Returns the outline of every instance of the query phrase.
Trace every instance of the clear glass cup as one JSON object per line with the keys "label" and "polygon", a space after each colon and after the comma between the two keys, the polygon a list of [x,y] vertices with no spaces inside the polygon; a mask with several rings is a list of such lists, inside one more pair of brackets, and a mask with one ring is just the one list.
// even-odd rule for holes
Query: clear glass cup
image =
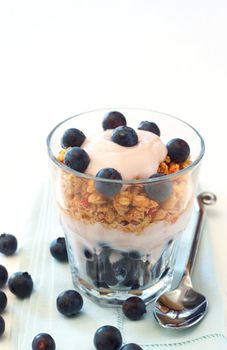
{"label": "clear glass cup", "polygon": [[[190,146],[190,160],[180,164],[166,161],[161,163],[158,171],[168,175],[150,179],[118,180],[106,180],[78,172],[65,166],[60,160],[59,151],[61,150],[60,141],[65,130],[72,127],[80,129],[87,135],[102,132],[102,121],[105,114],[110,111],[108,108],[80,114],[65,120],[54,128],[48,136],[47,142],[51,168],[51,175],[59,219],[65,234],[70,267],[75,288],[83,292],[96,302],[103,305],[119,305],[130,296],[135,295],[139,296],[146,301],[151,301],[160,293],[170,287],[175,266],[176,253],[182,234],[189,222],[197,187],[199,170],[205,147],[202,138],[194,128],[180,119],[154,111],[142,109],[119,108],[117,110],[125,115],[128,125],[136,129],[141,121],[148,120],[155,122],[161,130],[161,138],[164,144],[174,138],[184,139]],[[95,185],[101,182],[108,186],[120,184],[121,188],[120,192],[112,197],[106,197],[96,191]],[[165,200],[152,199],[148,197],[145,188],[166,190],[169,194]],[[102,154],[105,158],[105,149]]]}

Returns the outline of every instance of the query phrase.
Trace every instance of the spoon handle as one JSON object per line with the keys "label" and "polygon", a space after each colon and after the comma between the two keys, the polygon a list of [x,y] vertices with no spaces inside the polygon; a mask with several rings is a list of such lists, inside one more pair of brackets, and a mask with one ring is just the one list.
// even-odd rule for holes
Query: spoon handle
{"label": "spoon handle", "polygon": [[199,245],[202,230],[204,222],[205,216],[205,210],[204,205],[210,205],[214,204],[217,200],[217,199],[216,195],[210,192],[203,192],[197,196],[197,200],[199,207],[199,214],[195,230],[195,232],[194,236],[189,255],[188,261],[186,266],[185,273],[191,274],[190,273],[193,268]]}

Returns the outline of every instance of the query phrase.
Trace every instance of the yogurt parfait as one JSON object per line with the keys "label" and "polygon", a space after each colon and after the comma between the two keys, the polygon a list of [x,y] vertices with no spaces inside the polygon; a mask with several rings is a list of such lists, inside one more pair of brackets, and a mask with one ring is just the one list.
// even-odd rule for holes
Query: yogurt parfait
{"label": "yogurt parfait", "polygon": [[176,253],[181,236],[189,221],[195,196],[199,168],[204,151],[204,143],[197,131],[179,119],[161,113],[138,109],[120,109],[116,110],[99,110],[78,115],[62,122],[48,136],[48,146],[55,199],[61,224],[65,234],[74,287],[82,291],[99,304],[106,305],[118,305],[130,296],[138,295],[146,301],[151,301],[162,291],[170,287],[174,269]]}

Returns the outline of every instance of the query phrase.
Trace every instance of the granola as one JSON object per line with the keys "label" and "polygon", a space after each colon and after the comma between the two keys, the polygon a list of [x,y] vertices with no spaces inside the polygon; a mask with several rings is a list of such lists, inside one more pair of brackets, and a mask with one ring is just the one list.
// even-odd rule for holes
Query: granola
{"label": "granola", "polygon": [[[106,197],[96,191],[94,180],[78,177],[65,171],[60,168],[61,186],[61,190],[65,208],[60,208],[74,220],[81,220],[86,223],[92,224],[99,223],[105,227],[110,228],[117,229],[126,233],[131,233],[142,234],[143,230],[150,225],[164,220],[170,223],[174,223],[186,208],[188,199],[187,192],[188,187],[187,176],[182,174],[172,180],[172,193],[164,202],[160,202],[150,199],[144,191],[144,187],[142,183],[132,183],[128,185],[124,185],[119,193],[112,197]],[[181,163],[173,163],[168,155],[165,160],[159,165],[158,172],[167,175],[174,173],[189,166],[192,162],[189,158],[185,161]],[[64,155],[67,150],[61,150],[57,158],[59,162],[64,162]]]}

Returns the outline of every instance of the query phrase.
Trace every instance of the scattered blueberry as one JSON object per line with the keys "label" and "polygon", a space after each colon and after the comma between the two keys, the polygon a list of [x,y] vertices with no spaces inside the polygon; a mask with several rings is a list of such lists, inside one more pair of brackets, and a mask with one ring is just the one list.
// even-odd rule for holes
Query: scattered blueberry
{"label": "scattered blueberry", "polygon": [[143,350],[140,346],[134,343],[127,343],[129,344],[125,344],[120,350]]}
{"label": "scattered blueberry", "polygon": [[0,265],[0,288],[1,288],[6,284],[8,277],[8,273],[6,269],[3,265]]}
{"label": "scattered blueberry", "polygon": [[86,169],[90,161],[90,159],[86,151],[78,147],[73,147],[67,151],[65,155],[64,160],[65,165],[66,165],[74,170],[78,171],[79,172],[84,172]]}
{"label": "scattered blueberry", "polygon": [[9,279],[8,282],[8,286],[10,291],[19,298],[23,298],[22,299],[30,296],[32,292],[33,288],[33,282],[31,276],[26,272],[17,272],[13,274],[12,274]]}
{"label": "scattered blueberry", "polygon": [[64,133],[61,140],[61,147],[65,149],[69,147],[76,147],[74,146],[80,147],[86,138],[83,132],[75,128],[68,128]]}
{"label": "scattered blueberry", "polygon": [[190,152],[190,148],[187,142],[179,138],[177,138],[169,141],[166,146],[168,151],[168,154],[171,159],[171,161],[178,163],[184,162],[189,156]]}
{"label": "scattered blueberry", "polygon": [[138,297],[134,296],[133,296],[124,301],[122,305],[122,310],[126,317],[132,320],[138,320],[142,318],[142,317],[146,312],[146,306],[143,300]]}
{"label": "scattered blueberry", "polygon": [[10,234],[4,233],[0,235],[0,253],[2,253],[8,256],[13,255],[17,249],[17,240],[15,236]]}
{"label": "scattered blueberry", "polygon": [[4,310],[7,304],[7,298],[6,294],[2,291],[0,289],[0,313]]}
{"label": "scattered blueberry", "polygon": [[61,262],[66,262],[68,261],[68,257],[67,253],[66,246],[65,238],[63,237],[58,237],[58,238],[52,241],[50,245],[50,252],[53,257],[57,260]]}
{"label": "scattered blueberry", "polygon": [[[172,183],[168,180],[164,181],[166,180],[155,183],[146,183],[144,186],[145,191],[148,197],[153,200],[161,203],[168,199],[169,197],[172,193]],[[153,174],[150,178],[150,179],[155,178],[162,177],[166,175],[159,173],[156,174]]]}
{"label": "scattered blueberry", "polygon": [[40,333],[35,336],[32,342],[32,349],[35,350],[55,350],[56,348],[55,342],[54,340],[49,334],[45,333]]}
{"label": "scattered blueberry", "polygon": [[[122,185],[121,183],[107,182],[105,182],[97,180],[96,182],[95,180],[95,185],[96,191],[104,195],[105,196],[113,196],[120,192]],[[96,177],[103,179],[116,180],[122,180],[121,174],[116,170],[112,168],[102,168],[96,175]]]}
{"label": "scattered blueberry", "polygon": [[146,121],[142,121],[139,126],[138,129],[141,130],[149,131],[159,136],[160,136],[160,130],[158,126],[153,122]]}
{"label": "scattered blueberry", "polygon": [[111,139],[113,142],[118,144],[122,146],[129,147],[135,146],[138,142],[138,136],[134,129],[130,128],[132,127],[125,126],[122,126],[115,128],[113,131]]}
{"label": "scattered blueberry", "polygon": [[68,290],[63,292],[57,297],[56,304],[57,308],[60,313],[68,317],[74,316],[79,313],[83,305],[83,300],[81,296],[77,291],[73,290]]}
{"label": "scattered blueberry", "polygon": [[97,350],[118,350],[121,348],[122,342],[122,337],[120,332],[116,327],[108,325],[99,328],[96,332],[94,336],[94,345]]}
{"label": "scattered blueberry", "polygon": [[107,113],[104,118],[102,124],[104,130],[109,129],[114,129],[120,126],[126,126],[127,122],[126,123],[126,119],[122,113],[116,111],[112,111],[108,113]]}
{"label": "scattered blueberry", "polygon": [[5,330],[5,323],[4,319],[0,316],[0,338],[2,336]]}

